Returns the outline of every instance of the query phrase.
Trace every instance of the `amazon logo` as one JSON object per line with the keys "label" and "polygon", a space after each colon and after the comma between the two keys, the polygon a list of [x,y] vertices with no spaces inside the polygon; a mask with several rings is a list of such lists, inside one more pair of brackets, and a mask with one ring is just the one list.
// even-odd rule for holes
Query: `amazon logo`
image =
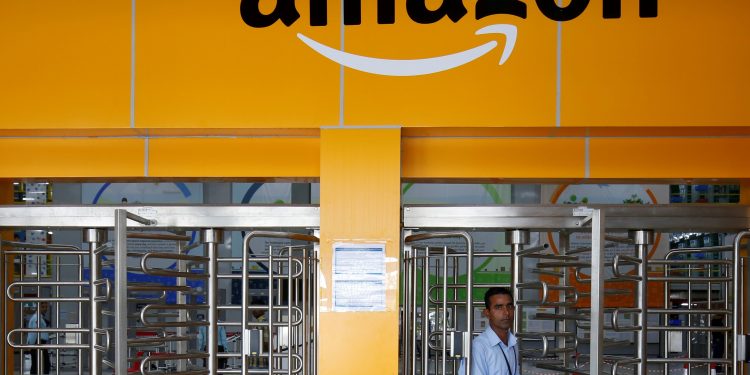
{"label": "amazon logo", "polygon": [[[475,60],[497,47],[498,42],[491,41],[473,48],[444,56],[408,60],[402,59],[386,59],[357,55],[324,45],[298,32],[297,37],[306,45],[323,56],[341,65],[368,73],[393,76],[414,76],[434,73],[454,68]],[[260,0],[242,0],[240,4],[240,14],[246,24],[254,28],[264,28],[280,22],[289,27],[299,20],[301,16],[296,8],[295,0],[276,0],[275,8],[269,13],[263,13],[260,9]],[[411,21],[421,24],[431,24],[447,18],[456,24],[469,13],[462,0],[444,0],[437,9],[429,9],[425,0],[406,0],[406,10]],[[477,0],[474,9],[474,18],[478,20],[494,15],[509,15],[523,19],[527,19],[527,4],[520,0]],[[585,11],[591,0],[569,0],[567,5],[558,5],[559,0],[535,0],[536,5],[542,14],[550,20],[563,22],[575,19]],[[476,34],[505,34],[505,45],[499,62],[501,66],[510,56],[517,40],[517,26],[508,24],[496,24],[477,29]],[[328,25],[328,11],[327,0],[310,0],[309,26],[322,27]],[[343,23],[348,27],[362,24],[361,0],[343,0]],[[395,0],[377,0],[377,23],[384,25],[395,24]],[[621,0],[603,0],[603,19],[616,19],[621,17]],[[657,16],[658,0],[639,0],[639,17],[644,18],[653,18]]]}

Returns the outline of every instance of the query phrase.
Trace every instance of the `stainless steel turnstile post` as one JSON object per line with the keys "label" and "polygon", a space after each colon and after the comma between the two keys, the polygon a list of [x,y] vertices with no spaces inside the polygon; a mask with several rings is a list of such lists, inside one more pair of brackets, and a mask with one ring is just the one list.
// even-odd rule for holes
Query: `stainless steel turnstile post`
{"label": "stainless steel turnstile post", "polygon": [[223,243],[223,231],[215,229],[205,229],[201,231],[201,241],[206,247],[206,253],[208,260],[208,266],[207,270],[208,278],[207,292],[208,304],[208,320],[209,324],[207,332],[207,346],[209,357],[207,369],[210,375],[218,374],[218,356],[217,352],[218,344],[218,308],[216,303],[218,295],[218,245]]}
{"label": "stainless steel turnstile post", "polygon": [[[107,242],[107,230],[91,228],[83,230],[83,240],[88,244],[89,250],[89,276],[91,300],[90,304],[89,319],[90,323],[89,344],[90,361],[89,368],[91,375],[99,375],[102,373],[101,368],[101,352],[105,352],[109,349],[97,343],[100,333],[109,338],[110,332],[101,328],[101,310],[100,303],[107,300],[109,297],[106,293],[102,296],[98,296],[98,287],[101,285],[107,286],[105,290],[110,290],[110,280],[101,278],[100,265],[101,258],[100,253],[101,251],[100,246]],[[105,343],[109,341],[105,339]]]}

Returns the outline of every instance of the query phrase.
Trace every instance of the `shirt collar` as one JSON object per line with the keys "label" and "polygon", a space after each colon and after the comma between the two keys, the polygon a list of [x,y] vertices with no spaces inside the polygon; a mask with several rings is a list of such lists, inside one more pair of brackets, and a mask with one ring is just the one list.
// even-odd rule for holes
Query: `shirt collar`
{"label": "shirt collar", "polygon": [[512,332],[509,332],[508,345],[504,344],[488,324],[484,332],[490,344],[490,346],[494,346],[502,343],[502,347],[503,346],[507,348],[510,348],[516,345],[517,340],[515,336]]}

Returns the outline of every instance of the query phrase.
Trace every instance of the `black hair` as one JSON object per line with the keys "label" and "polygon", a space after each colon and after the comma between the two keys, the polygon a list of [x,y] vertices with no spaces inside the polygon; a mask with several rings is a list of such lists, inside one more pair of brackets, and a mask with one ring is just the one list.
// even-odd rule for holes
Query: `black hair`
{"label": "black hair", "polygon": [[513,295],[509,289],[504,287],[490,287],[485,293],[484,300],[486,309],[490,309],[490,300],[492,296],[497,295],[505,295],[509,296],[512,304],[513,302]]}

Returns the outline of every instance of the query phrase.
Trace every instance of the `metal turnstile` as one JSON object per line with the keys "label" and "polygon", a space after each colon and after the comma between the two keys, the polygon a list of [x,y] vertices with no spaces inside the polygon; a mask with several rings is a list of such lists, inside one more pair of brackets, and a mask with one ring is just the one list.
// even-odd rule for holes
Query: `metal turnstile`
{"label": "metal turnstile", "polygon": [[[3,280],[10,274],[17,273],[17,277],[8,282],[1,282],[3,294],[2,309],[3,357],[8,353],[19,353],[17,361],[36,361],[39,374],[44,370],[43,350],[51,353],[56,359],[54,369],[58,374],[67,361],[69,370],[83,375],[83,369],[76,365],[82,363],[89,350],[89,345],[81,340],[82,335],[90,334],[90,329],[85,327],[86,308],[94,297],[90,294],[91,284],[84,277],[83,258],[91,253],[76,246],[48,244],[29,244],[13,241],[3,241],[0,245],[0,268]],[[70,309],[75,315],[74,323],[61,327],[50,326],[36,315],[40,310],[50,310],[56,321],[60,321],[61,311]],[[24,320],[24,324],[13,324],[13,316],[25,316],[29,318]],[[0,363],[5,364],[13,358],[4,358]],[[66,271],[66,280],[62,280],[63,271]]]}
{"label": "metal turnstile", "polygon": [[[193,375],[231,373],[254,374],[315,374],[317,367],[317,315],[318,239],[319,211],[317,207],[273,206],[63,207],[47,206],[25,207],[0,207],[0,228],[83,230],[83,246],[48,244],[43,245],[6,241],[0,247],[0,268],[11,280],[0,280],[5,295],[2,301],[3,363],[13,362],[13,372],[21,373],[25,352],[44,357],[43,350],[52,351],[52,373],[107,374],[121,373]],[[40,303],[48,303],[53,314],[46,327],[28,328],[22,319]],[[230,231],[247,231],[240,255],[231,255],[231,248],[223,248]],[[266,253],[250,247],[251,238],[288,239],[288,243],[272,243]],[[251,282],[265,280],[263,291],[267,297],[261,306],[250,299]],[[55,268],[51,280],[38,271],[32,278],[24,271],[31,263]],[[61,325],[61,311],[76,311],[74,324]],[[235,281],[238,299],[230,301],[227,295]],[[189,246],[190,230],[200,239]],[[263,272],[250,270],[250,264],[262,265]],[[36,342],[29,342],[29,334],[37,334]],[[290,232],[270,232],[282,228]]]}
{"label": "metal turnstile", "polygon": [[[254,303],[247,289],[249,284],[245,281],[242,285],[241,328],[248,339],[243,341],[242,374],[315,374],[317,350],[315,335],[317,324],[317,285],[318,269],[317,244],[319,240],[315,236],[295,233],[258,231],[249,233],[244,236],[242,265],[243,275],[248,279],[264,280],[267,286],[267,300],[265,304]],[[255,237],[288,239],[315,245],[299,245],[276,248],[270,247],[265,255],[256,254],[250,250],[250,241]],[[265,272],[252,274],[247,271],[250,263],[261,264]],[[256,316],[266,319],[252,318]]]}
{"label": "metal turnstile", "polygon": [[[402,274],[404,284],[401,336],[403,359],[403,373],[416,374],[429,374],[430,365],[434,369],[440,368],[442,373],[455,372],[458,364],[456,360],[465,355],[470,356],[469,334],[473,329],[473,304],[466,302],[473,300],[472,293],[474,285],[472,275],[473,243],[471,235],[466,232],[434,232],[414,234],[407,233],[404,243]],[[459,238],[465,240],[467,248],[466,252],[458,252],[446,246],[440,248],[428,246],[419,246],[419,242],[439,238]],[[467,275],[465,284],[457,282],[459,274]],[[463,312],[463,319],[458,317]]]}
{"label": "metal turnstile", "polygon": [[[402,374],[458,374],[461,362],[470,370],[471,355],[470,338],[482,332],[472,320],[484,307],[481,294],[490,286],[511,287],[516,302],[514,333],[519,340],[522,373],[630,374],[709,373],[712,369],[733,374],[741,374],[746,336],[742,326],[744,274],[739,257],[740,250],[747,249],[750,233],[742,231],[750,226],[750,210],[744,206],[609,206],[584,207],[548,206],[408,206],[404,208],[403,290],[401,340]],[[659,232],[706,232],[737,233],[734,245],[677,249],[658,257],[649,258],[649,249]],[[486,285],[475,281],[476,266],[488,257],[510,257],[511,278],[507,281]],[[468,231],[491,231],[503,233],[510,251],[475,251]],[[461,236],[468,242],[466,250],[457,251],[446,246],[420,245],[421,240]],[[585,233],[573,246],[571,235]],[[698,258],[686,258],[685,254],[704,254]],[[664,293],[663,303],[652,297]],[[554,236],[556,247],[546,242]],[[535,235],[538,240],[532,245],[529,239]],[[621,297],[613,304],[610,297]]]}

